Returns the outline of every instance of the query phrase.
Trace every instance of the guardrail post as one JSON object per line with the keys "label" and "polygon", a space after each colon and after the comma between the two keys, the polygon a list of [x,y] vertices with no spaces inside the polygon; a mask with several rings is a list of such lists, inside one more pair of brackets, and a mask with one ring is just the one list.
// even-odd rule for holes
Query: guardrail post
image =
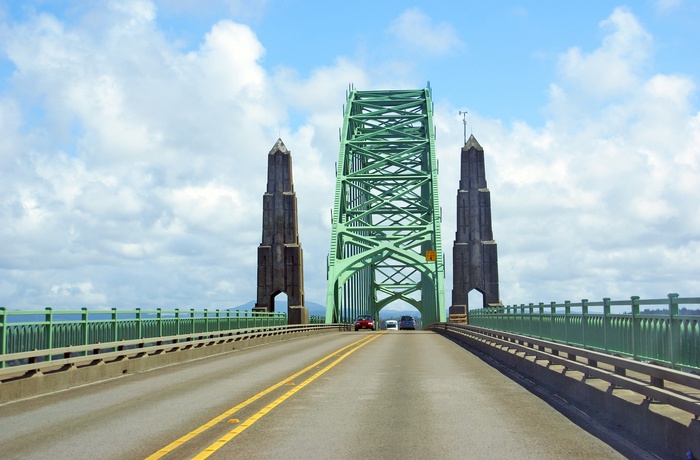
{"label": "guardrail post", "polygon": [[504,309],[504,310],[506,317],[506,321],[511,332],[515,332],[515,319],[514,315],[515,311],[510,305],[506,305]]}
{"label": "guardrail post", "polygon": [[176,331],[176,335],[180,335],[181,333],[181,325],[180,310],[179,308],[175,308],[175,313]]}
{"label": "guardrail post", "polygon": [[205,307],[204,312],[205,331],[206,333],[210,332],[209,323],[209,312],[207,308],[206,309]]}
{"label": "guardrail post", "polygon": [[142,316],[142,312],[140,307],[137,307],[136,310],[137,335],[138,340],[139,339],[143,339],[143,327]]}
{"label": "guardrail post", "polygon": [[543,335],[544,310],[544,304],[543,302],[539,302],[538,307],[539,324],[538,331],[538,337],[540,338],[544,338]]}
{"label": "guardrail post", "polygon": [[82,345],[89,345],[89,313],[87,307],[82,307],[82,318],[81,318],[83,333],[83,341]]}
{"label": "guardrail post", "polygon": [[550,335],[549,339],[553,341],[555,337],[555,333],[556,307],[556,302],[552,301],[550,303]]}
{"label": "guardrail post", "polygon": [[533,326],[532,328],[533,316],[534,307],[533,303],[529,303],[528,308],[528,313],[529,317],[528,320],[528,335],[533,335]]}
{"label": "guardrail post", "polygon": [[640,303],[639,305],[640,296],[631,296],[631,305],[632,323],[631,327],[632,341],[632,355],[634,360],[638,359],[641,334],[641,328],[639,316],[640,312]]}
{"label": "guardrail post", "polygon": [[569,332],[571,317],[570,319],[571,313],[571,303],[568,299],[564,302],[565,306],[565,327],[564,325],[565,332],[564,330],[565,335],[564,340],[566,344],[569,344]]}
{"label": "guardrail post", "polygon": [[[51,307],[46,307],[45,312],[45,325],[44,332],[45,330],[44,343],[44,348],[50,350],[53,346],[53,313]],[[50,355],[48,359],[50,360]]]}
{"label": "guardrail post", "polygon": [[608,338],[610,326],[610,321],[611,307],[610,303],[611,299],[606,296],[603,300],[603,344],[605,352],[608,353],[609,351],[609,347]]}
{"label": "guardrail post", "polygon": [[525,320],[525,305],[521,304],[519,308],[520,310],[520,315],[519,313],[520,319],[520,326],[518,331],[520,334],[524,334]]}
{"label": "guardrail post", "polygon": [[588,319],[588,307],[589,299],[582,299],[582,306],[581,329],[581,340],[582,342],[581,346],[585,348],[586,344],[586,334]]}
{"label": "guardrail post", "polygon": [[678,319],[679,311],[678,299],[679,295],[676,293],[668,293],[669,305],[669,336],[670,342],[669,346],[670,354],[670,361],[673,368],[676,368],[676,364],[682,361],[680,354],[681,347],[680,340],[681,333],[680,328],[680,320]]}
{"label": "guardrail post", "polygon": [[[8,331],[7,326],[7,316],[5,307],[0,307],[0,355],[3,356],[7,353],[7,335]],[[6,366],[4,359],[0,363],[0,368],[5,368]]]}
{"label": "guardrail post", "polygon": [[111,315],[112,329],[112,341],[116,342],[117,341],[119,340],[118,333],[118,323],[117,310],[114,306],[111,310]]}
{"label": "guardrail post", "polygon": [[163,325],[162,310],[159,306],[159,308],[157,308],[157,315],[158,333],[158,337],[163,337]]}

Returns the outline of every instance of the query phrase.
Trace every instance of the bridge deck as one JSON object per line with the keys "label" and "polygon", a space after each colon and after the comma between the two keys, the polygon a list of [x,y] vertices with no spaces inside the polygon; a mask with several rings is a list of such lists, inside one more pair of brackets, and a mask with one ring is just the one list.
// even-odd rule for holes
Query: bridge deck
{"label": "bridge deck", "polygon": [[[308,338],[253,348],[0,406],[0,440],[4,458],[145,458],[153,454],[167,458],[233,458],[516,458],[624,458],[620,452],[573,423],[544,401],[448,339],[426,331],[395,331],[379,333],[353,332]],[[179,445],[170,444],[188,435],[192,438]]]}

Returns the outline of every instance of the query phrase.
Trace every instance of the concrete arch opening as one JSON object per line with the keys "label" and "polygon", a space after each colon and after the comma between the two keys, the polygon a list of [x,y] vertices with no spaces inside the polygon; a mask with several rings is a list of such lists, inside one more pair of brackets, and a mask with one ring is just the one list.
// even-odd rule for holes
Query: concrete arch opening
{"label": "concrete arch opening", "polygon": [[273,295],[274,311],[278,312],[283,311],[281,312],[287,311],[288,305],[288,295],[284,292],[279,292]]}
{"label": "concrete arch opening", "polygon": [[477,289],[472,289],[468,294],[468,298],[467,311],[472,310],[476,308],[481,308],[485,305],[484,302],[484,293]]}
{"label": "concrete arch opening", "polygon": [[380,328],[384,329],[386,320],[393,320],[400,322],[403,316],[411,316],[415,321],[415,329],[417,330],[422,329],[422,313],[413,305],[409,303],[401,301],[397,301],[388,305],[379,311]]}

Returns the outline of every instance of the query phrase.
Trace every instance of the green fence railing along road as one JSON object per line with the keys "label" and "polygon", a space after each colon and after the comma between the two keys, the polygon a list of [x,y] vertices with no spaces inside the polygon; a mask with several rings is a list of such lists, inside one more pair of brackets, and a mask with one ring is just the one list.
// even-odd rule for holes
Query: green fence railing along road
{"label": "green fence railing along road", "polygon": [[[255,312],[232,310],[160,310],[119,310],[115,308],[108,310],[90,310],[86,308],[76,311],[60,311],[48,308],[44,311],[23,311],[0,308],[0,355],[36,350],[48,350],[62,347],[88,345],[136,339],[166,337],[188,334],[213,332],[258,327],[287,325],[287,314],[280,312]],[[315,318],[311,319],[319,323],[325,322],[325,318]],[[45,359],[52,359],[49,354]],[[3,361],[0,366],[6,366]]]}
{"label": "green fence railing along road", "polygon": [[[700,308],[700,298],[681,298],[676,294],[669,294],[667,299],[642,300],[635,295],[628,300],[615,301],[605,298],[599,302],[591,302],[585,299],[578,303],[565,302],[561,303],[519,305],[471,310],[469,314],[469,323],[476,326],[515,333],[630,357],[637,360],[653,362],[684,370],[700,371],[700,314],[694,313],[681,314],[681,305]],[[655,307],[654,311],[642,311],[641,307]]]}

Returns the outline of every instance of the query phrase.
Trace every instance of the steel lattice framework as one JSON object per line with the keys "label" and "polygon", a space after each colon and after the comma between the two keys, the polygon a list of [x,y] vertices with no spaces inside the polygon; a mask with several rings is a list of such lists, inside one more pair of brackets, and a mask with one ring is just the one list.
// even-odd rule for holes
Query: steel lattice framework
{"label": "steel lattice framework", "polygon": [[393,302],[405,302],[420,310],[424,324],[445,320],[444,285],[444,259],[441,243],[435,140],[430,89],[385,91],[358,91],[351,87],[348,93],[341,136],[332,226],[331,246],[328,263],[328,286],[326,306],[326,322],[349,321],[359,314],[372,314],[376,318],[382,308]]}

